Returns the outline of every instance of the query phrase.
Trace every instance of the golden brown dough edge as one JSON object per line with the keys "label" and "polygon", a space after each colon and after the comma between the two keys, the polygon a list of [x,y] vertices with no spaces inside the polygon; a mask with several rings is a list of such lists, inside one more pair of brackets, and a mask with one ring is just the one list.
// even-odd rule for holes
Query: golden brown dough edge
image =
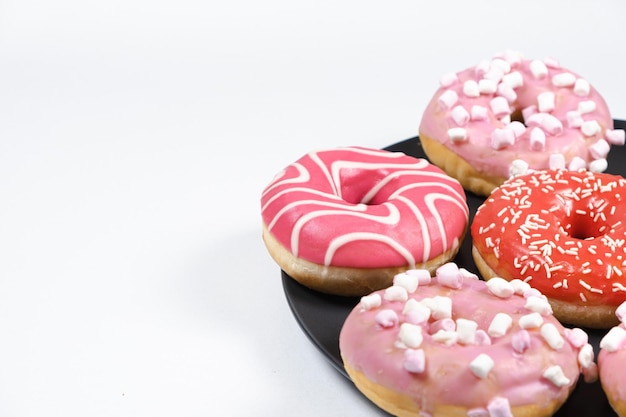
{"label": "golden brown dough edge", "polygon": [[[407,270],[409,266],[382,268],[354,268],[319,265],[296,257],[276,240],[267,229],[264,223],[262,237],[267,248],[274,261],[291,277],[300,283],[312,289],[329,294],[345,296],[363,296],[377,290],[387,288],[392,284],[394,275]],[[425,263],[417,264],[416,268],[429,270],[432,274],[440,266],[454,258],[458,252],[466,232],[463,234],[455,247]]]}
{"label": "golden brown dough edge", "polygon": [[[548,297],[551,306],[555,317],[561,322],[569,325],[576,326],[599,329],[607,329],[619,323],[615,315],[616,306],[600,305],[590,305],[574,303],[570,303]],[[474,244],[472,250],[472,255],[477,268],[481,275],[485,280],[495,277],[500,277],[509,280],[516,278],[501,275],[491,268],[478,249]]]}
{"label": "golden brown dough edge", "polygon": [[620,400],[618,394],[617,396],[617,391],[620,387],[610,387],[602,383],[602,379],[600,379],[601,384],[603,390],[607,397],[608,401],[612,408],[619,417],[626,417],[626,402]]}
{"label": "golden brown dough edge", "polygon": [[[342,358],[344,363],[344,368],[359,391],[380,408],[397,417],[416,417],[420,416],[441,417],[467,417],[468,408],[452,405],[440,405],[431,413],[421,413],[417,400],[389,389],[389,388],[377,384],[368,379],[363,373],[355,369]],[[534,404],[512,407],[512,414],[517,417],[547,417],[551,416],[561,407],[563,403],[555,400],[541,408]]]}
{"label": "golden brown dough edge", "polygon": [[498,186],[504,182],[506,178],[498,176],[489,175],[479,172],[475,169],[465,160],[441,143],[425,135],[424,136],[421,131],[419,137],[425,153],[429,161],[440,168],[450,176],[456,179],[462,184],[463,188],[478,195],[487,196]]}

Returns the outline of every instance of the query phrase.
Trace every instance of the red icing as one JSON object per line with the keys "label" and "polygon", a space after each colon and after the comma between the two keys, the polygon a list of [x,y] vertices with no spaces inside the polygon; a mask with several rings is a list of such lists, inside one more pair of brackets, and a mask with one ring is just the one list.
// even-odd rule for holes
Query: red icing
{"label": "red icing", "polygon": [[606,304],[616,306],[626,299],[626,212],[621,206],[622,196],[626,196],[626,179],[608,174],[555,170],[535,172],[512,178],[495,190],[476,213],[471,228],[473,243],[492,270],[505,279],[519,278],[528,282],[547,296],[555,299],[592,305]]}
{"label": "red icing", "polygon": [[348,147],[309,153],[284,169],[264,190],[261,199],[263,222],[274,237],[296,256],[317,264],[368,268],[402,266],[425,262],[455,247],[465,232],[468,221],[468,210],[463,189],[459,183],[425,160],[411,157],[401,153],[356,147]]}

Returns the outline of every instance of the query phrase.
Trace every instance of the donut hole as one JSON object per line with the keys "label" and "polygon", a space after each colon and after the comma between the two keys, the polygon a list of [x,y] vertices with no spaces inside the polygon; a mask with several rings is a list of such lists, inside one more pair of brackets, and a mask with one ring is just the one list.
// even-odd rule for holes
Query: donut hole
{"label": "donut hole", "polygon": [[511,122],[516,121],[525,124],[525,121],[521,110],[516,110],[512,113],[511,114]]}
{"label": "donut hole", "polygon": [[[387,187],[383,187],[380,191],[376,189],[379,184],[387,175],[386,171],[375,174],[371,171],[365,170],[347,169],[341,171],[341,181],[340,186],[341,198],[348,203],[356,205],[361,204],[370,206],[379,205],[387,201],[388,197],[385,193]],[[391,185],[388,189],[394,189],[393,181],[389,181]]]}
{"label": "donut hole", "polygon": [[583,214],[575,213],[570,217],[568,225],[563,229],[570,237],[581,240],[589,240],[604,236],[605,223],[596,219],[588,214]]}

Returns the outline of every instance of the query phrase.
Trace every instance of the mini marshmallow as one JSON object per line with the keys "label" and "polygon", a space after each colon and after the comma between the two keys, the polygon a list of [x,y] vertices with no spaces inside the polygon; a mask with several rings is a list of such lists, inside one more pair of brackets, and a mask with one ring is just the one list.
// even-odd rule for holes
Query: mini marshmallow
{"label": "mini marshmallow", "polygon": [[582,368],[587,368],[591,366],[594,362],[594,353],[593,348],[591,344],[587,343],[580,350],[578,354],[578,362]]}
{"label": "mini marshmallow", "polygon": [[501,96],[497,96],[490,100],[490,107],[492,111],[496,117],[501,117],[505,115],[510,114],[510,110],[509,103],[506,98]]}
{"label": "mini marshmallow", "polygon": [[462,106],[460,105],[456,105],[452,110],[450,114],[451,117],[454,122],[459,126],[464,126],[468,123],[470,119],[470,115],[468,111]]}
{"label": "mini marshmallow", "polygon": [[478,84],[476,81],[472,80],[468,80],[464,82],[463,87],[463,91],[464,95],[468,97],[473,98],[479,97],[480,93],[479,89]]}
{"label": "mini marshmallow", "polygon": [[455,127],[457,128],[452,128],[448,129],[448,135],[451,140],[456,143],[463,142],[467,140],[467,134],[466,129],[459,127]]}
{"label": "mini marshmallow", "polygon": [[476,332],[478,328],[478,323],[472,320],[458,318],[456,321],[456,329],[458,338],[457,341],[460,344],[467,345],[471,345],[475,344],[476,340]]}
{"label": "mini marshmallow", "polygon": [[544,62],[543,62],[539,60],[534,60],[530,62],[530,70],[534,77],[538,79],[543,78],[548,75],[548,69]]}
{"label": "mini marshmallow", "polygon": [[512,103],[516,101],[517,97],[517,93],[514,90],[510,85],[503,83],[499,83],[497,89],[497,94],[502,97],[506,99],[508,103]]}
{"label": "mini marshmallow", "polygon": [[449,262],[437,268],[435,275],[437,280],[440,285],[455,289],[461,288],[463,281],[463,277],[460,273],[458,267],[455,263]]}
{"label": "mini marshmallow", "polygon": [[574,93],[579,96],[581,97],[585,97],[589,95],[590,91],[590,86],[589,82],[584,79],[580,78],[578,78],[575,83],[574,88]]}
{"label": "mini marshmallow", "polygon": [[498,277],[494,277],[486,281],[486,285],[489,291],[494,295],[500,298],[507,298],[511,297],[514,293],[514,288],[512,284],[506,280],[502,278]]}
{"label": "mini marshmallow", "polygon": [[375,319],[376,323],[380,325],[381,327],[386,328],[390,328],[395,326],[398,322],[398,318],[397,314],[394,310],[388,309],[383,309],[376,314]]}
{"label": "mini marshmallow", "polygon": [[519,319],[519,325],[522,329],[526,329],[539,328],[544,322],[542,315],[536,312],[534,312],[521,316]]}
{"label": "mini marshmallow", "polygon": [[617,318],[620,322],[623,322],[626,317],[626,301],[624,302],[622,302],[617,308],[615,312],[615,314]]}
{"label": "mini marshmallow", "polygon": [[529,120],[532,115],[538,113],[538,110],[536,105],[531,105],[522,109],[522,116],[525,121]]}
{"label": "mini marshmallow", "polygon": [[424,304],[412,298],[406,302],[406,303],[403,309],[403,313],[405,316],[405,321],[414,324],[421,324],[425,323],[429,320],[431,313],[431,309]]}
{"label": "mini marshmallow", "polygon": [[415,373],[423,373],[425,369],[425,352],[421,349],[406,349],[404,353],[404,367],[408,372]]}
{"label": "mini marshmallow", "polygon": [[487,405],[487,409],[490,417],[513,417],[513,416],[508,399],[501,397],[494,397]]}
{"label": "mini marshmallow", "polygon": [[526,330],[519,330],[512,335],[511,343],[514,350],[518,353],[523,353],[529,348],[531,344],[531,340],[529,332]]}
{"label": "mini marshmallow", "polygon": [[544,371],[543,376],[545,378],[554,384],[555,386],[560,387],[566,386],[570,384],[570,379],[566,377],[561,367],[557,365],[553,365],[555,366],[551,366]]}
{"label": "mini marshmallow", "polygon": [[488,335],[492,337],[500,337],[505,335],[510,328],[512,324],[512,317],[505,313],[497,313],[492,320],[487,331]]}
{"label": "mini marshmallow", "polygon": [[448,346],[453,346],[456,342],[458,337],[456,331],[440,330],[432,335],[432,338],[435,342],[444,344]]}
{"label": "mini marshmallow", "polygon": [[537,113],[530,116],[527,120],[527,125],[531,127],[539,126],[548,133],[555,135],[560,134],[563,130],[563,126],[559,119],[552,115],[548,113]]}
{"label": "mini marshmallow", "polygon": [[574,347],[579,349],[588,343],[588,334],[583,330],[579,328],[565,328],[564,334],[567,341]]}
{"label": "mini marshmallow", "polygon": [[502,124],[506,125],[510,124],[512,119],[510,114],[507,114],[499,119]]}
{"label": "mini marshmallow", "polygon": [[436,320],[446,318],[452,318],[452,301],[449,297],[437,296],[433,298],[434,305],[431,309],[431,314],[432,318]]}
{"label": "mini marshmallow", "polygon": [[526,126],[521,122],[517,121],[513,121],[506,125],[505,128],[506,129],[512,130],[516,138],[520,137],[525,131],[526,130]]}
{"label": "mini marshmallow", "polygon": [[530,146],[532,150],[537,151],[542,151],[545,149],[546,137],[544,132],[540,127],[535,127],[531,129],[530,140]]}
{"label": "mini marshmallow", "polygon": [[488,410],[484,408],[472,408],[474,409],[469,409],[467,412],[467,417],[490,417],[489,414]]}
{"label": "mini marshmallow", "polygon": [[601,132],[601,128],[599,124],[596,120],[589,120],[583,122],[580,128],[582,133],[586,136],[593,136]]}
{"label": "mini marshmallow", "polygon": [[421,326],[408,323],[402,323],[400,327],[399,337],[400,342],[409,348],[417,348],[421,345],[423,341],[422,328]]}
{"label": "mini marshmallow", "polygon": [[515,293],[515,294],[522,295],[531,288],[530,284],[520,279],[515,278],[510,281],[510,282],[514,289]]}
{"label": "mini marshmallow", "polygon": [[496,81],[488,79],[482,79],[478,81],[478,86],[480,94],[494,94],[497,90],[497,85],[498,85]]}
{"label": "mini marshmallow", "polygon": [[495,363],[491,357],[486,354],[482,353],[470,362],[469,367],[472,373],[477,377],[481,379],[485,379],[490,371],[494,367]]}
{"label": "mini marshmallow", "polygon": [[406,271],[405,272],[405,273],[410,275],[415,276],[418,278],[419,285],[430,285],[432,277],[429,271],[425,269],[411,269]]}
{"label": "mini marshmallow", "polygon": [[514,131],[500,128],[493,129],[491,136],[491,147],[494,149],[499,150],[511,145],[515,144],[515,136]]}
{"label": "mini marshmallow", "polygon": [[564,155],[560,153],[555,153],[557,154],[551,154],[549,157],[549,169],[555,170],[556,169],[565,169],[565,157]]}
{"label": "mini marshmallow", "polygon": [[454,72],[449,72],[447,73],[442,75],[439,81],[441,86],[444,87],[449,87],[456,83],[458,80],[457,74]]}
{"label": "mini marshmallow", "polygon": [[489,68],[489,69],[484,75],[483,73],[483,78],[495,81],[496,83],[500,82],[504,74],[504,72],[499,68],[493,66]]}
{"label": "mini marshmallow", "polygon": [[622,129],[618,129],[614,130],[610,129],[606,129],[605,133],[606,139],[610,144],[615,145],[624,145],[626,141],[626,132]]}
{"label": "mini marshmallow", "polygon": [[479,279],[478,275],[469,271],[465,268],[461,267],[459,267],[459,272],[462,276],[464,279],[468,279],[479,280]]}
{"label": "mini marshmallow", "polygon": [[479,77],[483,77],[487,72],[490,68],[491,64],[488,59],[483,59],[478,63],[474,69],[474,72],[475,76]]}
{"label": "mini marshmallow", "polygon": [[518,71],[514,71],[507,74],[503,76],[502,80],[502,84],[503,83],[514,89],[517,88],[522,87],[524,83],[522,74]]}
{"label": "mini marshmallow", "polygon": [[557,74],[553,76],[552,80],[552,84],[557,87],[569,87],[574,85],[576,80],[576,76],[571,73],[565,72],[563,73]]}
{"label": "mini marshmallow", "polygon": [[599,158],[594,160],[589,163],[589,171],[598,173],[603,172],[608,168],[608,163],[607,159],[603,158]]}
{"label": "mini marshmallow", "polygon": [[406,289],[408,293],[414,293],[419,285],[419,280],[418,276],[410,274],[406,272],[401,272],[403,273],[396,274],[393,279],[393,285],[397,285]]}
{"label": "mini marshmallow", "polygon": [[552,57],[545,57],[543,61],[547,67],[553,68],[555,69],[559,69],[562,67],[561,66],[560,62],[556,59]]}
{"label": "mini marshmallow", "polygon": [[437,320],[431,323],[429,329],[430,333],[435,333],[440,330],[449,331],[456,331],[456,322],[450,318],[445,318],[443,319]]}
{"label": "mini marshmallow", "polygon": [[526,298],[525,308],[533,312],[536,312],[544,316],[552,315],[552,309],[550,305],[546,299],[539,296],[531,295]]}
{"label": "mini marshmallow", "polygon": [[601,139],[589,147],[589,150],[592,157],[596,159],[605,158],[608,154],[610,149],[610,145],[605,139]]}
{"label": "mini marshmallow", "polygon": [[574,156],[576,157],[573,157],[568,166],[568,170],[573,171],[578,171],[586,169],[586,161],[582,158],[578,156]]}
{"label": "mini marshmallow", "polygon": [[363,311],[364,310],[370,310],[374,308],[378,307],[381,305],[382,301],[380,294],[376,293],[372,294],[361,297],[360,301],[360,305]]}
{"label": "mini marshmallow", "polygon": [[567,126],[570,128],[578,128],[582,126],[583,121],[584,121],[580,112],[578,111],[572,111],[574,110],[566,112],[566,116]]}
{"label": "mini marshmallow", "polygon": [[517,159],[513,160],[509,168],[509,177],[513,177],[527,173],[529,169],[529,164],[525,161],[521,159]]}
{"label": "mini marshmallow", "polygon": [[471,120],[484,120],[488,119],[488,110],[486,107],[478,105],[473,105],[470,110],[470,114]]}
{"label": "mini marshmallow", "polygon": [[554,92],[547,91],[540,93],[537,97],[537,107],[540,112],[550,112],[554,110],[555,106],[555,96]]}
{"label": "mini marshmallow", "polygon": [[456,92],[452,90],[446,90],[439,96],[438,101],[439,104],[441,108],[445,109],[449,109],[453,107],[458,101],[458,96]]}
{"label": "mini marshmallow", "polygon": [[491,339],[487,332],[482,329],[478,329],[476,332],[475,337],[475,344],[481,346],[487,346],[492,344]]}
{"label": "mini marshmallow", "polygon": [[493,58],[491,62],[491,68],[496,68],[502,71],[503,74],[508,74],[511,70],[511,64],[505,60],[501,58]]}
{"label": "mini marshmallow", "polygon": [[543,338],[553,350],[560,350],[564,345],[565,341],[554,324],[550,323],[546,323],[541,326],[540,333]]}
{"label": "mini marshmallow", "polygon": [[583,114],[590,113],[596,110],[596,105],[595,101],[591,100],[587,100],[579,102],[578,107],[577,109],[580,114]]}
{"label": "mini marshmallow", "polygon": [[623,346],[626,339],[626,330],[621,327],[615,326],[609,330],[607,334],[602,338],[599,345],[600,349],[604,349],[609,352],[615,352]]}
{"label": "mini marshmallow", "polygon": [[388,301],[406,301],[408,298],[408,294],[407,289],[397,285],[392,285],[385,290],[384,295],[384,299]]}
{"label": "mini marshmallow", "polygon": [[523,58],[523,54],[519,51],[508,49],[503,52],[502,56],[511,66],[520,64],[522,62]]}

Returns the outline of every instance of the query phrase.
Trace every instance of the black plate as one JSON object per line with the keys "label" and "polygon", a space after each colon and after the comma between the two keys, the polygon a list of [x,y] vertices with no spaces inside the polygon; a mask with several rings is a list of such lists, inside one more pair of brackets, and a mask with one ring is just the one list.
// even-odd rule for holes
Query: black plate
{"label": "black plate", "polygon": [[[341,328],[345,319],[355,305],[359,302],[359,298],[326,295],[306,288],[281,271],[283,286],[288,303],[297,321],[306,335],[340,373],[349,379],[341,361],[338,342]],[[607,417],[616,416],[609,404],[599,382],[591,384],[584,383],[581,378],[572,396],[554,416]],[[609,164],[607,172],[626,176],[626,146],[613,146],[608,157]],[[417,136],[386,147],[389,151],[400,151],[413,156],[426,158]],[[467,233],[455,262],[473,272],[478,272],[471,254],[472,243],[471,234]],[[470,193],[466,193],[468,205],[470,209],[470,225],[476,210],[485,199]],[[599,349],[599,341],[606,332],[602,330],[586,329],[597,356]],[[626,121],[615,120],[615,129],[626,129]]]}

